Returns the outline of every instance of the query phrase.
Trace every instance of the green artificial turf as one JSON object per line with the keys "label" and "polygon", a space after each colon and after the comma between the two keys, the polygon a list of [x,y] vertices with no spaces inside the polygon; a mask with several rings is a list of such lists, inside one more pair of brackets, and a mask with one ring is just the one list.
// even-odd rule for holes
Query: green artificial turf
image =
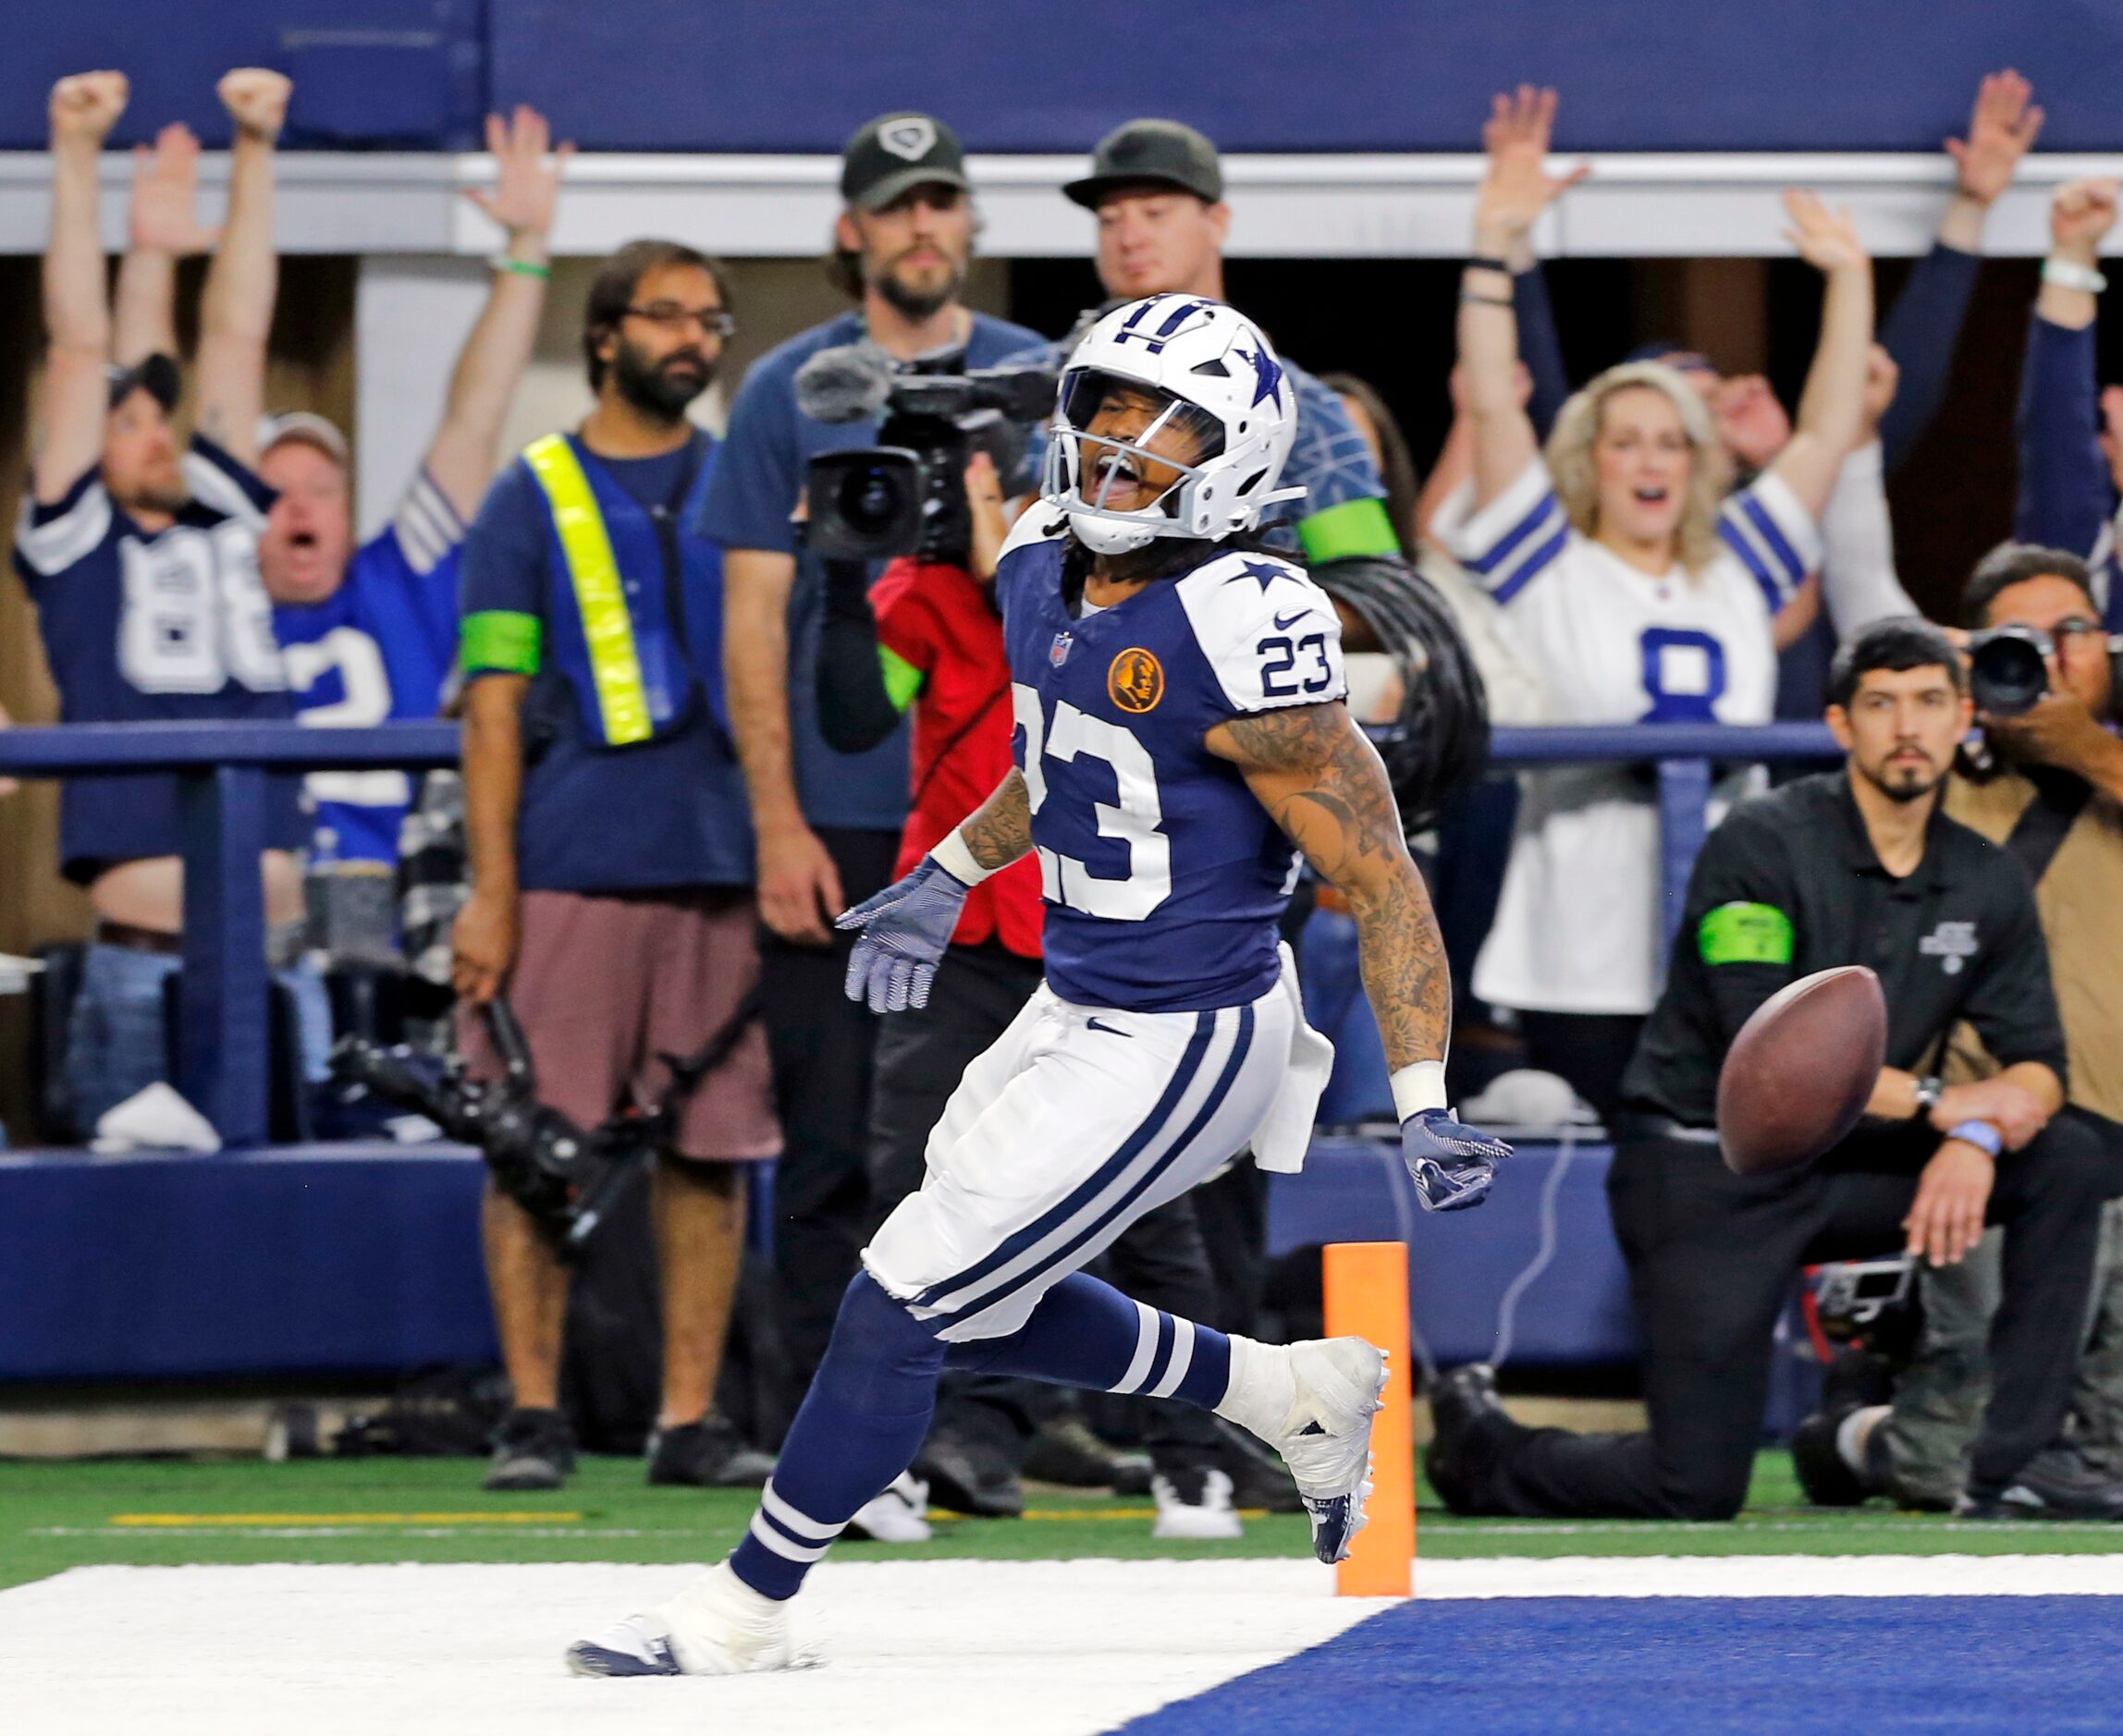
{"label": "green artificial turf", "polygon": [[[472,1460],[0,1461],[0,1588],[83,1565],[302,1562],[711,1561],[728,1551],[750,1518],[750,1493],[645,1487],[639,1461],[591,1458],[567,1489],[552,1495],[486,1495],[478,1486],[483,1465]],[[1732,1524],[1454,1520],[1423,1491],[1417,1554],[1437,1559],[1511,1556],[2103,1552],[2123,1548],[2123,1528],[2089,1525],[1974,1524],[1871,1507],[1847,1512],[1811,1510],[1800,1505],[1786,1454],[1768,1451],[1759,1459],[1749,1510]],[[938,1519],[934,1541],[920,1547],[841,1546],[837,1559],[1305,1556],[1307,1525],[1300,1516],[1253,1516],[1241,1542],[1163,1545],[1150,1539],[1150,1504],[1033,1486],[1024,1522]]]}

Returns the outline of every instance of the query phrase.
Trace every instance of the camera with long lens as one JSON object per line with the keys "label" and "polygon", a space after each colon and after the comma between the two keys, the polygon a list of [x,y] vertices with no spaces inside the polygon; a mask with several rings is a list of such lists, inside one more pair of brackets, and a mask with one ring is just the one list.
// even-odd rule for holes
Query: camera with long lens
{"label": "camera with long lens", "polygon": [[[2009,624],[1970,634],[1967,649],[1971,695],[1978,710],[2000,716],[2019,715],[2032,708],[2050,690],[2048,663],[2058,652],[2053,634],[2026,625]],[[2108,654],[2119,682],[2123,682],[2123,635],[2107,639]],[[2123,701],[2123,685],[2115,685],[2112,691]]]}
{"label": "camera with long lens", "polygon": [[988,368],[951,373],[899,368],[875,346],[861,344],[820,351],[800,369],[795,381],[799,410],[816,421],[841,423],[881,418],[877,446],[827,454],[812,458],[808,471],[805,545],[822,559],[867,561],[902,555],[965,566],[971,550],[971,516],[963,483],[963,468],[975,451],[985,451],[1004,478],[1013,474],[1023,459],[1028,431],[1051,414],[1059,376],[1040,367]]}

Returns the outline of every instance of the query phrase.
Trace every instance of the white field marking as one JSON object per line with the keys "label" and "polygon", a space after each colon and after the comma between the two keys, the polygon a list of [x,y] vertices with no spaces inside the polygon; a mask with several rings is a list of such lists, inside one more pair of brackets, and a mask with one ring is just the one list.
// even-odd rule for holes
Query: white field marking
{"label": "white field marking", "polygon": [[1774,1556],[1417,1559],[1413,1585],[1418,1598],[1858,1596],[2123,1595],[2123,1555],[1938,1555],[1916,1556]]}
{"label": "white field marking", "polygon": [[0,1593],[0,1726],[11,1736],[151,1730],[157,1736],[239,1736],[299,1730],[306,1736],[373,1736],[377,1729],[467,1736],[693,1736],[705,1730],[742,1730],[745,1736],[1088,1736],[1330,1639],[1388,1602],[1333,1597],[1330,1571],[1310,1561],[829,1562],[815,1574],[796,1611],[797,1632],[827,1652],[828,1668],[768,1677],[584,1681],[563,1672],[566,1644],[670,1597],[698,1569],[603,1564],[83,1568]]}

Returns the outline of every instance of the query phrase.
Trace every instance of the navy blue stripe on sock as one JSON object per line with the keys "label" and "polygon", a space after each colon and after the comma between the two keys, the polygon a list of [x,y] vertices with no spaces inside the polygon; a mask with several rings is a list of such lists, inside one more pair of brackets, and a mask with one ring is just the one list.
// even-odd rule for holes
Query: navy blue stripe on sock
{"label": "navy blue stripe on sock", "polygon": [[1132,1163],[1171,1119],[1198,1072],[1214,1031],[1215,1013],[1204,1010],[1196,1015],[1196,1026],[1167,1087],[1151,1111],[1098,1171],[1059,1204],[1011,1237],[980,1261],[944,1280],[928,1287],[914,1299],[914,1307],[932,1307],[938,1300],[979,1280],[1005,1265],[1062,1226],[1091,1201]]}
{"label": "navy blue stripe on sock", "polygon": [[806,1548],[816,1547],[821,1541],[831,1541],[813,1535],[805,1535],[797,1532],[761,1505],[755,1515],[776,1533],[795,1546]]}
{"label": "navy blue stripe on sock", "polygon": [[[1071,1262],[1079,1252],[1123,1215],[1181,1158],[1220,1111],[1249,1052],[1255,1022],[1251,1006],[1242,1008],[1237,1036],[1220,1077],[1186,1129],[1158,1160],[1102,1214],[1034,1267],[948,1314],[931,1317],[929,1324],[939,1330],[995,1305],[999,1301]],[[1168,1323],[1160,1321],[1160,1335]]]}
{"label": "navy blue stripe on sock", "polygon": [[1157,1343],[1151,1358],[1149,1369],[1135,1390],[1145,1393],[1153,1390],[1167,1372],[1177,1338],[1176,1326],[1171,1314],[1160,1312],[1157,1323]]}

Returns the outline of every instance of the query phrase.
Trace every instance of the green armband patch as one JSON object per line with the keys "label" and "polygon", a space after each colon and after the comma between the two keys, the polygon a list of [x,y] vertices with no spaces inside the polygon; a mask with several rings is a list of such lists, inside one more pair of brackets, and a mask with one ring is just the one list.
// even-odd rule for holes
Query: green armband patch
{"label": "green armband patch", "polygon": [[1375,497],[1350,500],[1303,518],[1296,526],[1307,561],[1316,564],[1355,556],[1391,557],[1403,552],[1383,501]]}
{"label": "green armband patch", "polygon": [[1712,966],[1737,963],[1790,964],[1795,955],[1795,929],[1788,916],[1772,905],[1736,900],[1706,912],[1699,927],[1699,949],[1703,961]]}
{"label": "green armband patch", "polygon": [[490,610],[472,613],[464,617],[460,627],[460,658],[466,671],[489,671],[535,675],[542,665],[542,621],[534,615],[512,611]]}
{"label": "green armband patch", "polygon": [[918,692],[925,679],[923,671],[887,646],[879,645],[878,654],[887,695],[895,710],[904,712]]}

